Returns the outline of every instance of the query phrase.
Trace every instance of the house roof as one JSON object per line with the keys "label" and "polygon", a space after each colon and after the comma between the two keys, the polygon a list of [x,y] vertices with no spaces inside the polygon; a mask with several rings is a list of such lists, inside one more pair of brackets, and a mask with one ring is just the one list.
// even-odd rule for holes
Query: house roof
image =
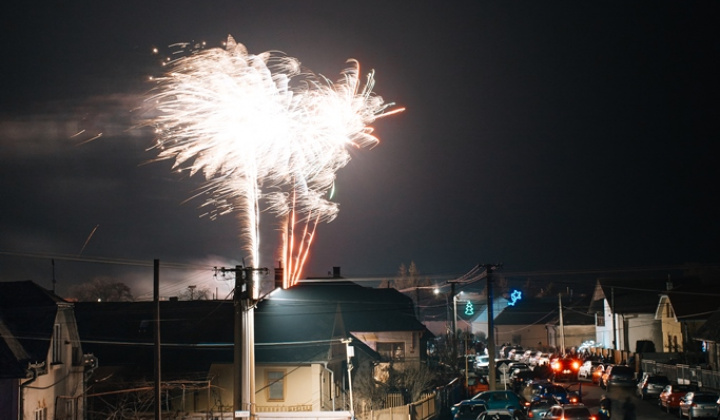
{"label": "house roof", "polygon": [[717,297],[720,296],[720,287],[716,286],[708,286],[700,284],[693,285],[683,285],[664,293],[669,301],[678,321],[699,320],[708,319],[712,313],[720,308],[720,304]]}
{"label": "house roof", "polygon": [[28,363],[35,363],[44,362],[47,358],[59,303],[67,303],[60,297],[29,280],[13,282],[0,282],[0,377],[25,377],[25,373]]}
{"label": "house roof", "polygon": [[667,279],[614,279],[598,279],[595,293],[593,297],[591,308],[602,308],[602,299],[606,299],[617,314],[635,314],[633,313],[655,314],[657,307],[659,294],[667,291]]}
{"label": "house roof", "polygon": [[[557,324],[559,320],[560,299],[556,296],[549,297],[535,298],[525,298],[513,306],[507,306],[495,319],[495,325],[510,325]],[[579,295],[573,296],[563,296],[562,304],[563,306],[563,321],[565,325],[590,325],[594,323],[594,318],[587,315],[584,310],[589,302],[589,296]]]}
{"label": "house roof", "polygon": [[[393,289],[372,289],[345,282],[332,282],[327,284],[298,285],[287,290],[280,290],[258,304],[254,312],[255,328],[255,359],[257,363],[297,364],[328,361],[332,356],[332,345],[338,345],[340,338],[348,337],[352,331],[407,331],[424,330],[424,326],[414,318],[412,302]],[[206,373],[211,363],[232,363],[234,336],[234,306],[232,301],[161,301],[160,306],[163,371]],[[102,364],[137,366],[138,371],[147,371],[153,364],[154,302],[92,302],[76,304],[76,316],[84,351],[94,353]],[[372,355],[373,351],[365,348],[355,340],[354,346]]]}
{"label": "house roof", "polygon": [[720,310],[717,310],[710,316],[704,324],[699,327],[695,334],[695,339],[697,340],[714,342],[715,343],[720,343]]}

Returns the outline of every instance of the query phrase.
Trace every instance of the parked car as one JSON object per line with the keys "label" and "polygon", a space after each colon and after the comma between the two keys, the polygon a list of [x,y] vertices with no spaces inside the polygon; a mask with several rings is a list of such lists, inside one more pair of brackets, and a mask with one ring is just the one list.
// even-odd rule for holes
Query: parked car
{"label": "parked car", "polygon": [[576,381],[578,378],[578,371],[581,364],[579,360],[572,358],[560,358],[555,360],[550,364],[553,371],[553,381]]}
{"label": "parked car", "polygon": [[500,390],[498,391],[487,391],[479,393],[472,398],[474,400],[483,400],[487,406],[488,410],[506,409],[510,407],[515,410],[524,410],[529,404],[525,398],[514,392],[505,390],[505,391]]}
{"label": "parked car", "polygon": [[649,374],[645,373],[637,386],[636,391],[637,396],[641,399],[652,398],[657,398],[665,387],[670,383],[669,379],[663,375]]}
{"label": "parked car", "polygon": [[521,393],[524,388],[528,382],[538,379],[534,371],[525,371],[521,370],[512,373],[510,377],[510,381],[509,385],[511,389],[517,393]]}
{"label": "parked car", "polygon": [[658,397],[658,405],[666,410],[668,413],[679,408],[680,399],[689,392],[697,392],[699,388],[695,385],[687,384],[670,384],[665,386],[665,387]]}
{"label": "parked car", "polygon": [[550,408],[550,410],[545,414],[544,419],[549,420],[596,420],[595,416],[591,414],[588,408],[582,404],[568,404],[564,405],[556,405]]}
{"label": "parked car", "polygon": [[687,392],[680,400],[678,413],[680,418],[687,416],[690,419],[704,417],[717,418],[718,414],[718,394],[714,393],[698,392]]}
{"label": "parked car", "polygon": [[529,401],[533,401],[537,399],[555,399],[560,404],[578,403],[578,398],[576,394],[568,392],[566,388],[561,385],[546,381],[534,381],[527,384],[525,389],[522,394],[525,399]]}
{"label": "parked car", "polygon": [[451,407],[451,412],[453,420],[475,420],[482,412],[487,411],[487,406],[483,400],[464,400],[456,404]]}
{"label": "parked car", "polygon": [[489,356],[487,355],[478,355],[475,360],[475,371],[479,374],[484,375],[488,375],[489,371]]}
{"label": "parked car", "polygon": [[531,402],[527,409],[526,416],[529,419],[542,419],[545,414],[549,411],[551,407],[560,404],[553,398],[548,398],[544,399],[537,399]]}
{"label": "parked car", "polygon": [[474,373],[469,373],[467,376],[467,396],[471,396],[481,392],[489,390],[489,385],[485,376],[478,375]]}
{"label": "parked car", "polygon": [[578,379],[580,380],[593,381],[593,373],[598,367],[602,365],[602,362],[597,361],[587,360],[581,364],[578,370]]}
{"label": "parked car", "polygon": [[621,386],[628,387],[636,385],[634,370],[628,366],[622,365],[610,365],[605,371],[602,377],[600,386],[609,390],[611,386]]}
{"label": "parked car", "polygon": [[526,418],[524,414],[521,410],[516,410],[499,409],[495,410],[489,410],[480,414],[477,418],[477,420],[525,420]]}

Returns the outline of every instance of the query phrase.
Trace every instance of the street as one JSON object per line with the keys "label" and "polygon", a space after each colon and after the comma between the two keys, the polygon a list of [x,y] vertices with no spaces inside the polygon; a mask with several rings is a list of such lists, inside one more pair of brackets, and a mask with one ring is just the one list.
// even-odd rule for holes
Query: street
{"label": "street", "polygon": [[[677,419],[677,413],[669,414],[659,408],[656,399],[641,400],[635,396],[635,388],[623,388],[615,387],[608,392],[594,384],[582,382],[582,399],[584,404],[590,408],[591,413],[596,414],[599,408],[598,404],[603,393],[612,399],[612,419],[622,419],[624,413],[622,407],[623,403],[628,396],[636,408],[637,420],[648,420]],[[577,385],[573,384],[571,390],[577,390]]]}
{"label": "street", "polygon": [[[657,399],[653,399],[641,400],[635,396],[635,388],[622,388],[618,387],[612,388],[609,392],[604,390],[597,385],[587,382],[578,382],[570,384],[563,383],[569,390],[577,392],[582,395],[582,403],[587,406],[592,414],[597,414],[599,407],[599,401],[602,395],[607,395],[612,401],[612,419],[622,420],[624,412],[622,406],[626,399],[630,396],[630,401],[636,406],[636,420],[653,420],[676,419],[678,418],[676,411],[670,414],[665,411],[660,409],[657,403]],[[499,384],[496,389],[502,390],[503,386]]]}

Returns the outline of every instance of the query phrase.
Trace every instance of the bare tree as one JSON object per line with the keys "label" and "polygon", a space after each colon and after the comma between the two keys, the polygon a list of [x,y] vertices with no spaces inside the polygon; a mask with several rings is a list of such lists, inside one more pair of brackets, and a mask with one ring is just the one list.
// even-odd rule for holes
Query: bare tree
{"label": "bare tree", "polygon": [[117,302],[126,301],[134,301],[130,287],[121,282],[115,282],[109,277],[94,277],[91,281],[72,287],[70,291],[70,298],[79,301]]}

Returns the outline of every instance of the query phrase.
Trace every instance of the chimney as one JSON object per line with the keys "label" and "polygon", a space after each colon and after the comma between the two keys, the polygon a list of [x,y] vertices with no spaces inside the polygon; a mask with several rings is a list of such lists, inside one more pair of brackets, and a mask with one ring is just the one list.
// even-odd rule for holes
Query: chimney
{"label": "chimney", "polygon": [[334,267],[333,268],[332,277],[335,278],[341,278],[341,268],[337,266],[336,266]]}

